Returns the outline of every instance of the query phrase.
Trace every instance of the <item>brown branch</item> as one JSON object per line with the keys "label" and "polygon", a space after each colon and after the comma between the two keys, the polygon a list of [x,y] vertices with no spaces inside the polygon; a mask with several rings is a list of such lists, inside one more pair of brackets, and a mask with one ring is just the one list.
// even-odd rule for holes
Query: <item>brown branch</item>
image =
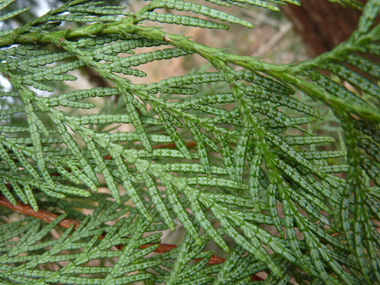
{"label": "brown branch", "polygon": [[[18,202],[14,205],[6,199],[4,195],[0,194],[0,206],[2,206],[27,216],[31,216],[44,221],[50,223],[56,219],[60,215],[45,210],[39,209],[37,212],[33,210],[31,206]],[[64,218],[58,225],[64,228],[68,228],[73,225],[76,229],[80,224],[80,223],[74,220],[68,218]],[[178,245],[161,243],[158,248],[153,251],[159,253],[164,253],[169,251],[177,247]],[[223,263],[226,260],[224,259],[213,255],[208,264],[211,265]],[[150,246],[154,244],[147,244],[139,247],[142,249]],[[120,250],[124,247],[122,246],[116,247]],[[105,235],[103,235],[98,239],[103,239]],[[199,261],[198,259],[194,261]]]}
{"label": "brown branch", "polygon": [[[38,211],[34,211],[31,206],[22,203],[18,201],[16,205],[14,205],[6,199],[4,195],[0,194],[0,206],[2,206],[27,216],[31,216],[49,223],[53,222],[59,215],[46,210],[39,209]],[[57,225],[64,228],[70,228],[73,224],[75,229],[81,224],[73,219],[65,218]],[[157,249],[154,250],[154,252],[159,253],[163,253],[168,252],[172,250],[177,247],[177,245],[171,244],[160,243]],[[213,255],[209,261],[207,265],[214,265],[223,263],[226,259]],[[265,280],[260,277],[256,275],[251,275],[251,280]],[[141,249],[154,245],[155,244],[146,244],[139,247]],[[123,245],[119,245],[115,247],[119,250],[123,249]],[[103,233],[98,239],[103,239],[105,235]],[[194,261],[198,262],[202,259],[194,259]],[[7,185],[9,189],[12,186]]]}
{"label": "brown branch", "polygon": [[[7,200],[1,193],[0,195],[0,206],[2,206],[10,209],[16,212],[23,214],[27,216],[31,216],[49,223],[53,222],[59,215],[56,214],[45,210],[39,209],[37,212],[33,210],[33,208],[29,205],[24,204],[18,201],[16,205],[14,205]],[[76,229],[80,224],[80,223],[74,220],[68,218],[64,218],[58,225],[64,228],[68,228],[72,225],[74,225]]]}

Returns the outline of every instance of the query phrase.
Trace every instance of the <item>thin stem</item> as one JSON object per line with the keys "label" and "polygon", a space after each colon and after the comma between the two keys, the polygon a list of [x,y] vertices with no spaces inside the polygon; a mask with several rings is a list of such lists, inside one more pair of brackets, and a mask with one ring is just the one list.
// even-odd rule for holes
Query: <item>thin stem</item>
{"label": "thin stem", "polygon": [[[44,222],[49,223],[53,222],[53,221],[60,216],[50,211],[39,209],[37,212],[33,210],[31,206],[22,203],[18,201],[16,206],[10,202],[0,193],[0,206],[8,208],[15,212],[20,213],[26,216],[31,216],[44,221]],[[80,222],[73,220],[74,219],[65,218],[57,225],[63,228],[70,228],[73,224],[75,229],[80,226]],[[170,244],[160,243],[159,247],[153,251],[159,253],[164,253],[175,249],[178,245]],[[219,264],[223,263],[226,259],[213,255],[208,264],[211,265]],[[140,245],[140,249],[144,249],[154,244],[146,244],[141,246]],[[117,246],[117,249],[120,250],[124,247],[122,246]],[[105,235],[104,234],[98,239],[103,239]],[[194,259],[194,261],[201,261],[198,259]]]}

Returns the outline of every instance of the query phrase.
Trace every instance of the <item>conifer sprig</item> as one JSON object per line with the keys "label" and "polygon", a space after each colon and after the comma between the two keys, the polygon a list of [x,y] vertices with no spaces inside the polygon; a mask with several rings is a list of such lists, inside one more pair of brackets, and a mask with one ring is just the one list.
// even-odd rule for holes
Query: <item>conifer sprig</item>
{"label": "conifer sprig", "polygon": [[[247,283],[250,276],[262,271],[267,273],[267,282],[288,282],[293,277],[299,282],[354,284],[380,282],[379,267],[380,240],[375,221],[379,219],[380,150],[379,143],[379,67],[368,54],[379,56],[379,25],[377,21],[380,6],[376,0],[368,0],[357,30],[350,39],[333,50],[314,59],[291,65],[273,65],[251,57],[230,54],[224,50],[200,44],[183,35],[170,34],[155,26],[155,22],[227,30],[227,24],[238,24],[251,28],[251,24],[226,12],[190,1],[150,0],[139,12],[125,11],[115,6],[103,6],[98,2],[78,0],[70,2],[16,29],[3,32],[0,36],[0,72],[12,82],[12,91],[0,93],[1,97],[14,102],[10,107],[0,109],[0,192],[14,205],[20,200],[35,209],[52,208],[79,222],[78,229],[70,228],[54,240],[49,234],[65,216],[47,225],[32,218],[3,224],[0,239],[0,280],[19,283],[49,284],[53,283],[78,284],[124,284],[138,281],[174,284]],[[201,56],[213,66],[211,71],[186,74],[143,84],[135,83],[134,78],[148,75],[139,67],[150,62],[185,57]],[[344,149],[316,150],[315,145],[333,143],[335,138],[313,134],[303,126],[324,118],[312,105],[299,99],[299,92],[331,108],[344,135]],[[72,73],[84,67],[91,68],[110,83],[109,87],[56,92],[56,83],[78,79]],[[178,223],[187,231],[184,239],[174,251],[152,255],[161,239],[159,232],[178,229]],[[273,4],[299,4],[298,1],[267,1],[253,0],[213,1],[213,5],[242,6],[251,5],[277,10]],[[210,265],[212,253],[203,250],[211,240],[229,255],[224,264]],[[116,99],[116,107],[104,114],[94,102],[93,98]],[[23,9],[3,15],[2,20],[9,20],[27,9]],[[56,27],[68,22],[82,24],[70,29]],[[132,128],[110,132],[106,129],[128,125]],[[60,270],[52,270],[47,264],[62,264]],[[224,90],[215,92],[210,87],[216,83]],[[21,124],[16,127],[9,119],[20,118]],[[100,259],[108,266],[88,264]],[[360,7],[356,1],[339,1],[343,3]],[[105,188],[111,196],[94,193]],[[0,10],[13,1],[1,1]],[[93,211],[87,217],[83,209]],[[339,178],[333,173],[347,173]],[[116,246],[122,246],[122,250],[112,250]],[[5,216],[10,211],[1,209]]]}

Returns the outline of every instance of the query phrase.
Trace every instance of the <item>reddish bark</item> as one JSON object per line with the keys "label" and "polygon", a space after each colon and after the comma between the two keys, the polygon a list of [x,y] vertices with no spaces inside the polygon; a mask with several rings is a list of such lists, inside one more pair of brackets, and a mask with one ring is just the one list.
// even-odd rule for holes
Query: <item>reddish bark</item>
{"label": "reddish bark", "polygon": [[[44,210],[40,209],[37,212],[33,210],[31,206],[24,204],[20,202],[17,202],[17,205],[14,205],[7,200],[1,193],[0,195],[0,206],[6,207],[16,212],[23,214],[27,216],[32,216],[48,223],[50,223],[59,216],[58,215],[49,211]],[[157,249],[153,252],[160,253],[164,253],[169,251],[177,247],[177,246],[173,244],[169,244],[161,243]],[[76,229],[80,224],[80,223],[76,221],[71,219],[65,218],[58,225],[64,228],[68,228],[72,225],[74,225]],[[211,265],[223,263],[226,260],[224,259],[213,255],[208,264]],[[147,244],[140,247],[142,249],[150,246],[154,244]],[[120,250],[124,247],[121,246],[116,247]],[[103,235],[98,239],[103,239],[105,235]],[[194,261],[199,261],[198,259]]]}
{"label": "reddish bark", "polygon": [[[7,200],[1,193],[0,195],[0,206],[6,207],[14,211],[22,214],[27,216],[31,216],[39,219],[44,221],[48,223],[50,223],[58,217],[60,215],[41,209],[40,208],[37,212],[33,210],[31,206],[19,202],[18,201],[16,205],[14,205]],[[72,219],[64,218],[58,225],[64,228],[68,228],[72,225],[76,226],[77,228],[80,224],[80,223]]]}
{"label": "reddish bark", "polygon": [[[313,57],[332,49],[340,43],[348,39],[352,32],[357,28],[357,24],[361,14],[361,11],[346,7],[344,7],[340,4],[332,3],[326,0],[303,0],[301,6],[290,5],[282,7],[283,12],[292,23],[296,31],[302,38],[306,45],[309,55]],[[367,2],[365,0],[361,2]]]}

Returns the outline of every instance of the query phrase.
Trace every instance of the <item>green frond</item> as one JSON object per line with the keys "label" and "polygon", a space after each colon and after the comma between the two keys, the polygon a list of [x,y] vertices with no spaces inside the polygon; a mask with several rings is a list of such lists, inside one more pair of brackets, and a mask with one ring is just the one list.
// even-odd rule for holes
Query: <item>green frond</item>
{"label": "green frond", "polygon": [[374,24],[376,18],[380,10],[380,6],[378,2],[373,0],[369,0],[366,6],[364,7],[362,16],[360,20],[359,21],[358,29],[356,33],[359,34],[363,34],[368,32],[373,24]]}
{"label": "green frond", "polygon": [[242,182],[244,170],[246,153],[247,153],[247,146],[249,141],[250,131],[246,127],[243,131],[238,143],[236,147],[236,149],[234,157],[235,165],[235,169],[236,181],[240,183]]}
{"label": "green frond", "polygon": [[96,184],[98,183],[98,180],[93,169],[87,160],[75,141],[70,134],[68,134],[66,127],[60,120],[54,117],[53,116],[53,121],[56,125],[57,130],[61,137],[64,143],[66,144],[68,149],[76,159],[77,160],[78,160],[82,167],[86,175]]}
{"label": "green frond", "polygon": [[[2,22],[12,18],[16,16],[29,10],[30,10],[31,7],[27,7],[25,8],[19,9],[11,12],[4,15],[0,16],[0,22]],[[1,6],[0,9],[1,11]],[[4,5],[3,3],[2,5]]]}
{"label": "green frond", "polygon": [[302,145],[321,144],[330,143],[335,142],[335,139],[332,137],[312,136],[285,136],[284,138],[287,144],[292,145],[290,146],[297,145]]}
{"label": "green frond", "polygon": [[163,23],[174,24],[179,25],[199,27],[203,28],[212,29],[228,29],[228,26],[218,23],[212,21],[208,21],[200,18],[181,15],[166,14],[162,13],[161,13],[148,12],[144,14],[145,19],[148,20]]}
{"label": "green frond", "polygon": [[168,134],[172,139],[175,143],[178,148],[181,152],[187,159],[191,160],[191,155],[184,141],[176,131],[172,121],[170,120],[171,116],[165,111],[158,111],[160,115],[160,120],[161,120],[164,127]]}
{"label": "green frond", "polygon": [[[142,238],[142,235],[150,224],[142,222],[128,244],[122,251],[108,251],[114,246],[121,242],[120,237],[130,230],[131,224],[122,219],[113,226],[106,226],[107,217],[97,224],[103,226],[96,231],[92,230],[95,220],[89,220],[83,223],[81,227],[75,230],[71,227],[64,232],[61,237],[50,242],[42,241],[44,237],[49,236],[51,230],[56,228],[59,222],[66,217],[63,215],[39,230],[42,224],[35,221],[23,221],[27,223],[17,231],[9,231],[7,239],[24,233],[17,245],[12,243],[12,247],[2,248],[4,256],[11,260],[1,259],[2,267],[2,277],[13,279],[22,276],[35,283],[42,282],[53,283],[58,282],[62,283],[73,282],[80,284],[91,282],[98,284],[114,279],[118,282],[132,282],[151,278],[153,276],[144,272],[146,268],[157,266],[161,261],[150,258],[145,259],[146,255],[153,251],[157,246],[151,246],[144,249],[138,249],[142,245],[158,242],[159,235],[153,235]],[[45,271],[38,269],[38,265],[60,261],[68,261],[68,264],[57,271]],[[118,261],[113,268],[91,265],[91,260],[117,258]],[[63,259],[56,255],[63,251],[68,251],[72,254],[66,254]],[[29,252],[28,258],[18,258],[17,254]],[[139,271],[140,273],[128,276],[129,272]],[[106,229],[106,233],[102,240],[98,239]],[[14,262],[11,266],[5,265]],[[83,250],[78,252],[79,248]],[[83,277],[85,273],[87,277]]]}
{"label": "green frond", "polygon": [[248,22],[236,17],[224,12],[210,8],[206,6],[194,3],[182,1],[182,0],[177,1],[169,0],[162,0],[158,1],[153,1],[150,7],[151,9],[164,8],[175,9],[181,11],[189,11],[216,19],[234,24],[239,24],[245,26],[249,28],[253,28],[252,24]]}
{"label": "green frond", "polygon": [[[116,6],[105,6],[100,2],[77,0],[65,4],[21,26],[0,33],[0,73],[12,83],[12,90],[0,92],[0,187],[3,218],[0,222],[0,282],[31,284],[122,284],[138,282],[149,284],[248,284],[265,272],[265,283],[334,284],[359,284],[380,282],[380,236],[376,228],[380,215],[380,140],[379,89],[380,69],[375,59],[380,55],[378,14],[380,7],[377,0],[370,0],[364,8],[358,29],[348,40],[329,52],[299,63],[287,65],[270,64],[253,57],[234,55],[225,50],[200,44],[185,36],[165,32],[161,24],[173,24],[209,29],[229,29],[226,24],[253,25],[227,12],[232,6],[248,9],[251,5],[278,11],[278,5],[302,4],[295,0],[266,0],[196,1],[153,0],[142,3],[140,11],[132,11]],[[179,59],[192,60],[195,55],[201,57],[211,65],[193,72],[183,72],[152,82],[150,64]],[[69,89],[61,87],[67,81],[78,81],[87,73],[100,82],[91,87],[76,86]],[[11,21],[29,8],[19,8],[1,15],[0,21]],[[174,246],[165,244],[168,230],[181,234]],[[359,8],[357,1],[341,0],[336,2]],[[11,1],[0,1],[0,10],[7,11]],[[225,259],[218,257],[215,245],[223,250]],[[50,215],[47,223],[38,220],[44,213]],[[22,214],[15,217],[9,216],[15,208]],[[33,218],[21,218],[32,213]]]}

